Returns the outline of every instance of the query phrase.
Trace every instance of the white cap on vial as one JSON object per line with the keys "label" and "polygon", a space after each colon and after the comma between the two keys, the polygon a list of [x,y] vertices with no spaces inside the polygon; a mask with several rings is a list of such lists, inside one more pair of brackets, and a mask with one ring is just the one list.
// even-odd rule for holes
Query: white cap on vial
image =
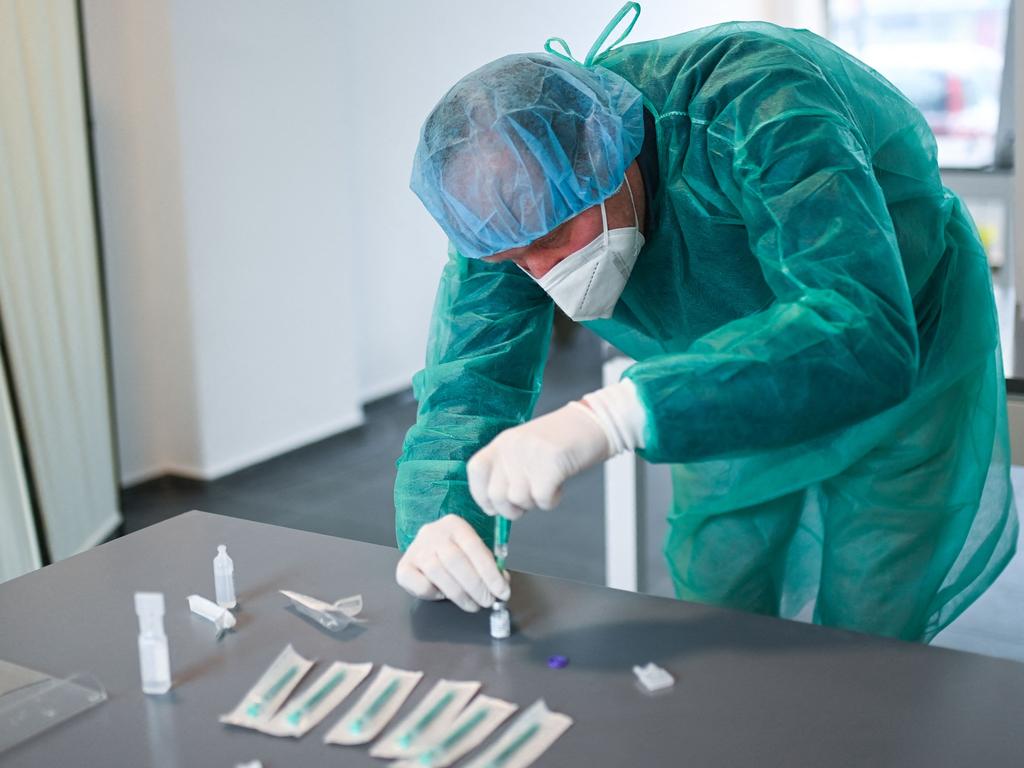
{"label": "white cap on vial", "polygon": [[215,557],[214,561],[216,566],[227,572],[233,572],[233,562],[229,555],[226,553],[226,545],[220,544],[217,548],[218,553]]}
{"label": "white cap on vial", "polygon": [[136,592],[135,597],[135,609],[139,621],[140,633],[159,636],[164,634],[163,621],[165,610],[165,602],[163,593],[145,592]]}
{"label": "white cap on vial", "polygon": [[163,593],[147,592],[135,592],[135,610],[138,616],[163,616],[165,612],[165,602]]}

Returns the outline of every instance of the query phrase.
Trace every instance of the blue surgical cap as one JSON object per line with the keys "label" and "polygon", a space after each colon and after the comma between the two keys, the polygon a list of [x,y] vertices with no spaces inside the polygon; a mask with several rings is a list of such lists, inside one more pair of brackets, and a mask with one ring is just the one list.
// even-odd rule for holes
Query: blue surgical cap
{"label": "blue surgical cap", "polygon": [[638,156],[643,140],[642,95],[622,77],[599,66],[586,67],[547,53],[513,54],[491,62],[462,78],[432,110],[422,127],[409,185],[464,257],[479,258],[524,245],[551,232],[558,225],[614,194],[623,181],[626,167]]}

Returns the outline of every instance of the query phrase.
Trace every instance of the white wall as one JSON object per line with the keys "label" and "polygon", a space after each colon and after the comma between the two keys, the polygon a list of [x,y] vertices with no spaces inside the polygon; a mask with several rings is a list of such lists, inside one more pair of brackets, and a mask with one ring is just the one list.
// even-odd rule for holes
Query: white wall
{"label": "white wall", "polygon": [[[508,52],[539,50],[548,36],[565,36],[580,59],[620,4],[583,2],[381,2],[359,6],[328,0],[296,3],[180,0],[85,0],[85,16],[107,266],[123,483],[169,471],[209,478],[359,422],[359,403],[405,388],[422,361],[437,278],[445,257],[445,238],[407,186],[420,124],[429,110],[459,76]],[[665,0],[647,3],[629,41],[650,39],[729,19],[776,18],[798,0],[729,0],[698,7]]]}
{"label": "white wall", "polygon": [[128,483],[142,476],[172,470],[193,471],[198,463],[199,430],[195,392],[197,384],[193,353],[191,300],[187,288],[188,261],[185,246],[184,207],[169,4],[157,2],[138,3],[86,0],[84,18],[95,155],[103,238],[115,399],[122,481]]}
{"label": "white wall", "polygon": [[353,113],[341,94],[349,75],[343,37],[347,24],[345,4],[330,2],[305,3],[300,9],[274,2],[233,2],[88,0],[85,10],[101,204],[104,226],[123,483],[167,472],[210,478],[359,423],[353,298],[350,179],[345,162]]}
{"label": "white wall", "polygon": [[330,0],[304,3],[300,8],[273,0],[208,3],[203,0],[185,0],[173,3],[173,32],[185,213],[185,243],[189,261],[188,292],[192,299],[193,347],[198,378],[197,408],[203,476],[214,476],[361,423],[362,417],[357,392],[353,265],[360,257],[349,237],[353,227],[350,127],[361,118],[343,96],[352,64],[342,35],[350,21],[349,5]]}

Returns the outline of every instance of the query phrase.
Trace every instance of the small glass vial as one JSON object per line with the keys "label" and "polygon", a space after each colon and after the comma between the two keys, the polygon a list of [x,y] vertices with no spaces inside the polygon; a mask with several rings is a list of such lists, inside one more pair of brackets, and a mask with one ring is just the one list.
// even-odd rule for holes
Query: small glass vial
{"label": "small glass vial", "polygon": [[233,574],[233,561],[227,554],[225,545],[219,545],[217,554],[213,561],[214,569],[216,602],[220,607],[231,609],[236,606],[236,598]]}
{"label": "small glass vial", "polygon": [[145,694],[164,694],[171,688],[168,642],[164,631],[163,617],[165,612],[164,594],[160,593],[137,592],[135,596],[135,609],[139,620],[140,630],[138,640],[142,689]]}
{"label": "small glass vial", "polygon": [[490,634],[493,639],[507,639],[510,635],[510,615],[505,602],[500,601],[495,601],[492,606],[492,611],[490,617]]}

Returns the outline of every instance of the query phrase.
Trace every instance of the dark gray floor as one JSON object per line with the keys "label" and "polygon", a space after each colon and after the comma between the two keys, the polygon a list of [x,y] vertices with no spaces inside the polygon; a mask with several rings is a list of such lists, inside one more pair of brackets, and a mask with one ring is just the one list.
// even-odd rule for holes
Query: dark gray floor
{"label": "dark gray floor", "polygon": [[[409,392],[368,405],[364,426],[289,453],[206,484],[179,478],[162,478],[127,490],[121,495],[126,532],[134,531],[191,509],[195,509],[386,545],[395,546],[393,495],[395,465],[405,433],[415,419],[416,405]],[[603,484],[600,468],[595,468],[568,482],[558,511],[550,515],[530,515],[514,527],[510,563],[514,568],[599,584],[604,584]],[[537,414],[553,410],[601,385],[601,353],[599,339],[581,328],[568,341],[552,346]]]}

